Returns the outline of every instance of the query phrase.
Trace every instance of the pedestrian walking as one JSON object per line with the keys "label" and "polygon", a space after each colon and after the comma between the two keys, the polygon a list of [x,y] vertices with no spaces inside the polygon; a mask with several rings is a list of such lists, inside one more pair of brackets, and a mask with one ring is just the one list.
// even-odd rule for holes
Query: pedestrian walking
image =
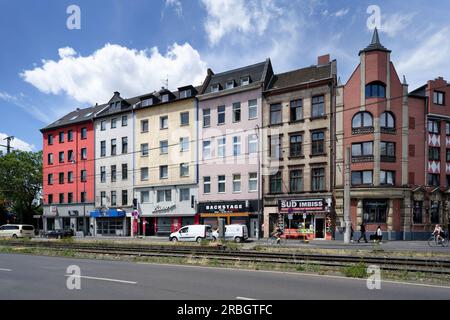
{"label": "pedestrian walking", "polygon": [[350,241],[353,242],[354,240],[353,241],[354,232],[353,225],[351,222],[350,227],[350,232],[351,230],[350,237]]}
{"label": "pedestrian walking", "polygon": [[381,243],[383,234],[382,233],[381,227],[379,226],[378,225],[376,232],[376,241],[377,241]]}
{"label": "pedestrian walking", "polygon": [[360,230],[361,234],[360,237],[357,242],[359,243],[361,239],[364,239],[365,242],[368,243],[368,241],[366,237],[366,230],[364,224],[361,224],[360,226]]}

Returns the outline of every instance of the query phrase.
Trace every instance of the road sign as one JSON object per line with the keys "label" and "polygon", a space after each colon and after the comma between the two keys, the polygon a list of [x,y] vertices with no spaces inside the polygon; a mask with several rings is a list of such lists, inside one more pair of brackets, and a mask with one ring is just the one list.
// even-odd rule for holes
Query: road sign
{"label": "road sign", "polygon": [[293,214],[288,214],[288,219],[291,220],[293,219]]}
{"label": "road sign", "polygon": [[303,219],[306,220],[307,216],[307,214],[305,212],[303,215]]}

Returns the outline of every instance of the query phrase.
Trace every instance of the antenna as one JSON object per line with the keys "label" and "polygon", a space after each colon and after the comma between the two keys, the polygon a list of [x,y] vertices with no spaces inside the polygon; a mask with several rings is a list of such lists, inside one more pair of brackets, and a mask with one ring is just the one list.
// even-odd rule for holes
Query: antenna
{"label": "antenna", "polygon": [[165,79],[161,79],[161,80],[163,84],[163,88],[168,89],[169,85],[169,79],[167,74]]}

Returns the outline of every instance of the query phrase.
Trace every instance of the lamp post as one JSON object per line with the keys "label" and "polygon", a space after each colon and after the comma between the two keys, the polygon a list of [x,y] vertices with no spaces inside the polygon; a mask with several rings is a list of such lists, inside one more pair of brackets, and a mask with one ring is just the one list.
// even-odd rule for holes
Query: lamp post
{"label": "lamp post", "polygon": [[258,172],[257,174],[258,178],[257,182],[258,192],[258,217],[257,236],[257,240],[260,240],[261,236],[261,229],[260,231],[261,225],[261,203],[262,199],[261,194],[261,188],[262,184],[261,181],[260,158],[260,141],[259,136],[260,138],[259,132],[260,128],[258,124],[256,126],[256,135],[258,139],[258,144],[257,160]]}
{"label": "lamp post", "polygon": [[[87,160],[83,159],[83,172],[86,176],[84,178],[82,174],[81,177],[83,184],[83,198],[81,199],[83,203],[83,222],[84,228],[83,233],[83,237],[85,237],[87,232],[87,227],[88,223],[86,221],[86,185],[86,181],[87,177],[86,170],[86,161]],[[72,160],[72,164],[76,164],[77,163],[76,160]]]}

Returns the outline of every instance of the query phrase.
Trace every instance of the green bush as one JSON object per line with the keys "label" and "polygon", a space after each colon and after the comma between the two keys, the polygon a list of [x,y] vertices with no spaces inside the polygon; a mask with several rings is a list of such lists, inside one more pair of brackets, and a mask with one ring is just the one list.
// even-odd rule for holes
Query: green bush
{"label": "green bush", "polygon": [[365,264],[363,263],[358,263],[358,264],[345,267],[343,271],[343,273],[346,277],[361,278],[365,278],[367,275],[367,268]]}

